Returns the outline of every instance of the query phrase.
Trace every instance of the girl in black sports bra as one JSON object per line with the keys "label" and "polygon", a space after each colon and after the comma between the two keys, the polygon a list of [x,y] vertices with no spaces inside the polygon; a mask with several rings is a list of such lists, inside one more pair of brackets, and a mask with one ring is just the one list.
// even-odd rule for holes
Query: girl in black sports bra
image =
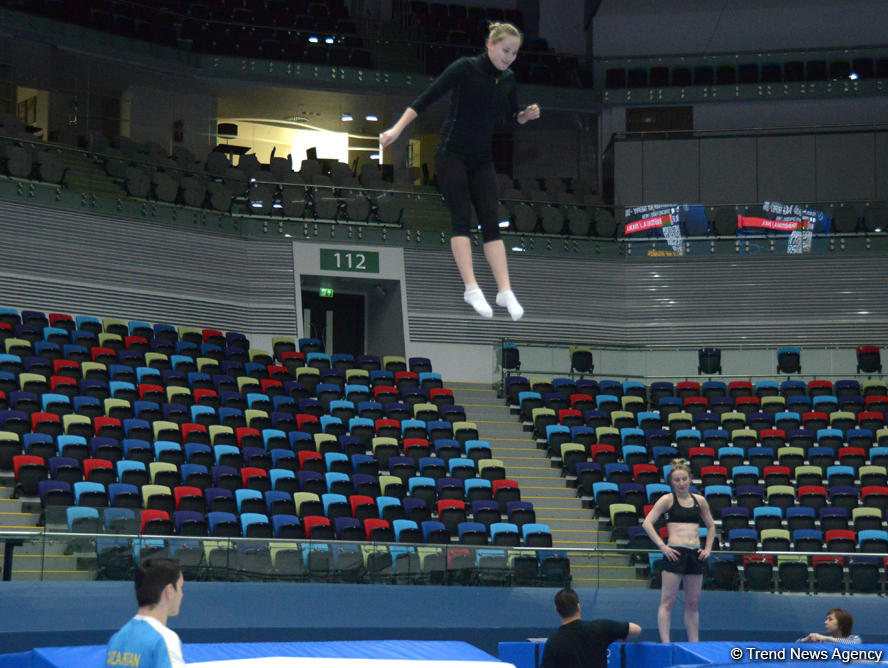
{"label": "girl in black sports bra", "polygon": [[691,523],[699,525],[703,523],[700,509],[700,505],[695,494],[689,494],[693,500],[693,506],[689,508],[681,505],[678,500],[677,494],[673,490],[672,495],[673,501],[669,508],[662,516],[667,523],[671,522],[682,523]]}
{"label": "girl in black sports bra", "polygon": [[[684,459],[675,459],[668,477],[674,492],[660,496],[646,517],[642,526],[664,555],[660,604],[658,610],[658,626],[661,642],[670,642],[671,614],[680,586],[684,583],[685,624],[689,642],[699,642],[699,618],[698,603],[701,592],[704,568],[711,551],[715,535],[715,527],[708,504],[703,496],[691,493],[691,471]],[[661,517],[665,520],[669,538],[665,542],[654,526]],[[699,531],[702,524],[708,528],[704,547],[700,547]]]}

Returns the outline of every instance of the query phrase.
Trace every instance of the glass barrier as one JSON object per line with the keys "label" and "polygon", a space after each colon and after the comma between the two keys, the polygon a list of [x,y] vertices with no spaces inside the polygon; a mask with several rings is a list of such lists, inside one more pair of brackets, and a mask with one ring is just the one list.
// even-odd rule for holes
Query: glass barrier
{"label": "glass barrier", "polygon": [[[569,396],[575,393],[577,383],[583,381],[597,388],[599,381],[640,383],[640,390],[646,395],[654,382],[675,383],[689,381],[700,383],[711,381],[726,384],[735,381],[787,381],[791,376],[773,372],[772,362],[783,345],[779,342],[744,345],[722,345],[717,348],[666,344],[658,349],[599,344],[579,344],[574,341],[548,341],[508,337],[495,344],[492,351],[498,377],[495,387],[500,397],[509,397],[509,403],[518,405],[517,395],[538,381],[554,381],[556,386],[565,383],[568,389],[554,390]],[[805,346],[805,355],[823,359],[843,359],[850,365],[843,370],[826,366],[819,369],[805,367],[804,371],[793,369],[791,380],[807,383],[818,380],[839,381],[850,379],[861,384],[885,379],[888,375],[882,372],[881,358],[873,351],[867,352],[866,347],[847,345]],[[733,372],[722,368],[723,355],[743,353],[744,365]],[[663,360],[676,354],[682,355],[686,366],[677,368]],[[635,372],[626,372],[625,355],[631,355]],[[785,352],[791,357],[795,351],[790,345]]]}
{"label": "glass barrier", "polygon": [[888,49],[883,45],[873,46],[853,46],[837,48],[737,51],[662,55],[644,54],[629,56],[601,57],[595,59],[595,72],[598,85],[610,89],[649,87],[678,87],[758,84],[829,83],[850,83],[884,77],[888,70]]}
{"label": "glass barrier", "polygon": [[[378,182],[366,188],[350,175],[336,182],[328,176],[308,178],[288,166],[276,175],[255,161],[248,169],[220,152],[217,160],[202,163],[185,151],[166,158],[156,145],[128,140],[117,149],[101,139],[87,150],[43,142],[28,136],[0,136],[0,150],[6,158],[4,174],[0,174],[0,198],[31,201],[57,207],[156,221],[190,229],[211,228],[214,232],[248,236],[318,240],[343,234],[360,241],[441,248],[449,244],[450,219],[439,192],[431,187],[407,187]],[[628,209],[582,202],[581,197],[565,192],[553,200],[543,190],[530,199],[517,199],[515,192],[501,199],[501,228],[511,251],[565,255],[588,254],[638,260],[668,256],[743,255],[885,251],[888,238],[887,202],[808,202],[801,206],[833,213],[838,221],[831,234],[814,233],[797,243],[786,232],[763,230],[737,230],[738,216],[761,216],[761,204],[715,206],[681,205],[681,209],[695,210],[695,218],[681,219],[668,236],[665,227],[624,236]]]}
{"label": "glass barrier", "polygon": [[[135,199],[159,204],[208,210],[238,216],[268,216],[273,208],[277,214],[296,221],[335,220],[350,220],[337,206],[341,203],[362,195],[375,204],[380,197],[397,195],[422,197],[430,193],[409,189],[398,189],[381,182],[375,187],[364,187],[352,177],[336,184],[328,177],[303,175],[288,164],[272,173],[256,161],[247,166],[247,159],[236,160],[222,150],[212,152],[205,162],[184,149],[168,157],[157,144],[120,138],[120,146],[111,146],[105,138],[94,136],[89,150],[50,143],[25,136],[0,136],[0,145],[7,160],[5,173],[13,179],[72,190],[94,197]],[[384,219],[379,213],[364,209],[364,214],[349,222],[399,226],[398,219]],[[321,216],[315,209],[328,201],[335,203],[332,212]]]}
{"label": "glass barrier", "polygon": [[879,95],[888,72],[888,51],[883,47],[850,47],[846,49],[829,49],[786,51],[768,51],[631,56],[596,59],[594,65],[595,91],[600,92],[603,105],[679,105],[706,104],[713,101],[770,100],[853,99]]}
{"label": "glass barrier", "polygon": [[[131,580],[135,563],[152,556],[170,556],[181,561],[186,579],[200,581],[269,581],[407,584],[526,586],[565,586],[571,582],[571,558],[582,571],[602,559],[597,555],[547,548],[523,548],[466,544],[416,544],[361,541],[148,535],[108,532],[61,532],[48,530],[42,531],[2,531],[0,537],[8,562],[4,562],[3,578],[7,580]],[[92,529],[101,528],[104,519],[93,522]]]}
{"label": "glass barrier", "polygon": [[[5,554],[4,580],[132,580],[134,565],[151,556],[168,556],[180,560],[187,581],[311,582],[457,586],[491,586],[609,588],[659,588],[664,556],[657,550],[628,548],[624,532],[617,546],[604,545],[595,549],[569,549],[463,544],[416,544],[356,541],[167,536],[97,533],[64,533],[48,531],[0,532]],[[850,552],[847,545],[822,551],[792,551],[787,549],[756,549],[714,550],[704,573],[705,589],[810,592],[883,593],[887,555],[883,545]],[[60,560],[70,561],[69,567],[61,568]]]}

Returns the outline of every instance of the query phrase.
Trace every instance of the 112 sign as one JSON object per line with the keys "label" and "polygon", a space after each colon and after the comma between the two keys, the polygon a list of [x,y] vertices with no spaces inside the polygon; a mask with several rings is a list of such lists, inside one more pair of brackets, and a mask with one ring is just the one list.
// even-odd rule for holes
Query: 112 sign
{"label": "112 sign", "polygon": [[320,270],[325,271],[345,271],[365,273],[379,273],[379,252],[347,249],[320,248]]}

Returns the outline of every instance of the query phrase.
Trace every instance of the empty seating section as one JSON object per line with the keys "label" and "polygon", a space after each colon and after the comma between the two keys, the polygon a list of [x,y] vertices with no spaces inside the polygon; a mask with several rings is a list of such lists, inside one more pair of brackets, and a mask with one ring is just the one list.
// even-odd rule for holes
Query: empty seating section
{"label": "empty seating section", "polygon": [[[826,581],[831,591],[883,591],[886,561],[866,554],[888,553],[888,430],[885,420],[888,399],[884,382],[878,380],[798,381],[653,383],[649,386],[611,380],[530,378],[516,375],[505,378],[504,396],[541,448],[603,524],[609,524],[618,545],[641,549],[654,549],[640,525],[651,504],[671,490],[667,482],[671,459],[681,456],[690,462],[695,492],[706,497],[718,529],[716,546],[750,555],[716,554],[710,561],[706,584],[711,587],[815,591]],[[805,555],[759,555],[754,553],[795,551],[844,554],[807,559]],[[658,551],[643,561],[656,577]]]}
{"label": "empty seating section", "polygon": [[[613,237],[618,229],[612,214],[600,207],[586,207],[583,203],[591,203],[593,199],[587,199],[580,186],[572,178],[549,174],[534,178],[523,177],[520,182],[505,174],[497,174],[498,192],[501,200],[500,211],[501,220],[508,220],[510,230],[521,233],[535,233],[551,235],[592,236]],[[581,361],[583,351],[578,351],[577,359]],[[586,351],[588,357],[591,353]]]}
{"label": "empty seating section", "polygon": [[[378,165],[366,165],[358,175],[345,163],[272,154],[264,165],[248,147],[238,146],[236,153],[223,144],[205,155],[194,155],[180,144],[171,151],[155,142],[121,135],[110,140],[98,133],[78,139],[87,145],[88,153],[64,151],[57,145],[48,146],[32,133],[33,129],[10,114],[0,114],[0,166],[5,175],[56,184],[67,183],[68,170],[101,168],[109,180],[98,187],[116,195],[240,215],[271,215],[339,222],[401,225],[405,199],[392,195]],[[49,14],[53,18],[174,46],[190,46],[196,50],[253,58],[259,57],[368,68],[373,62],[343,2],[312,3],[295,0],[268,3],[200,2],[114,3],[62,0],[19,7]],[[44,341],[46,346],[80,345],[77,341],[61,340],[58,331]],[[218,135],[224,137],[232,124],[219,123]],[[113,331],[102,332],[113,342]]]}
{"label": "empty seating section", "polygon": [[[46,526],[82,533],[139,534],[153,538],[98,540],[99,576],[119,578],[122,546],[150,544],[168,550],[196,547],[191,572],[212,578],[244,573],[277,578],[276,559],[288,560],[287,577],[314,577],[320,572],[338,578],[448,578],[446,545],[490,545],[484,556],[509,562],[517,556],[496,547],[552,547],[549,527],[536,523],[533,511],[480,434],[426,358],[329,355],[319,350],[319,340],[276,337],[272,353],[253,348],[241,333],[155,324],[66,317],[67,329],[44,325],[32,312],[4,309],[0,361],[0,473],[14,480],[14,497],[40,502]],[[226,542],[166,543],[159,536],[255,539],[226,550]],[[474,548],[458,553],[470,559],[468,578],[479,578],[481,557]],[[524,577],[528,574],[527,556],[540,560],[533,549],[522,552]],[[269,540],[310,539],[311,546]],[[58,338],[58,347],[39,346],[50,337]],[[539,583],[551,584],[538,562]],[[62,343],[59,331],[83,344]],[[320,543],[349,540],[349,546]]]}
{"label": "empty seating section", "polygon": [[[169,47],[232,57],[367,69],[375,68],[374,41],[361,31],[361,17],[351,17],[346,1],[314,2],[307,0],[275,0],[267,2],[237,2],[230,0],[187,2],[164,0],[149,4],[122,2],[84,2],[80,0],[53,0],[42,2],[17,3],[16,7],[55,19]],[[691,62],[685,56],[672,63],[651,64],[603,63],[600,84],[606,92],[646,88],[675,88],[778,84],[802,86],[886,78],[888,74],[888,59],[865,53],[813,54],[801,60],[796,53],[774,54],[753,60],[746,54],[733,54]],[[509,21],[524,30],[524,17],[519,10],[413,0],[396,4],[393,18],[398,22],[406,43],[416,44],[426,74],[436,74],[461,55],[476,53],[484,42],[490,21]],[[553,52],[544,36],[528,38],[513,67],[520,82],[531,84],[594,87],[593,71],[574,55]]]}
{"label": "empty seating section", "polygon": [[[348,3],[339,0],[332,2],[313,2],[302,0],[245,3],[228,0],[183,3],[176,0],[165,0],[147,5],[124,2],[110,3],[62,0],[27,4],[23,8],[56,19],[164,46],[223,56],[369,69],[374,67],[373,41],[361,33],[359,22],[349,15]],[[410,2],[402,4],[400,20],[406,30],[405,39],[422,42],[426,74],[436,74],[451,61],[467,52],[475,53],[487,37],[487,26],[490,21],[509,21],[521,28],[524,22],[520,11],[509,9],[472,7],[456,4]],[[568,54],[554,54],[544,38],[529,39],[515,68],[521,81],[535,84],[573,86],[582,84],[577,56]]]}
{"label": "empty seating section", "polygon": [[[88,154],[62,152],[35,139],[22,123],[9,114],[0,118],[0,134],[11,138],[2,145],[0,167],[12,176],[52,183],[64,182],[68,163],[90,161],[106,172],[108,189],[132,198],[234,214],[292,218],[354,224],[446,226],[447,213],[434,196],[420,202],[395,191],[378,165],[364,165],[359,171],[344,163],[272,154],[263,164],[241,137],[237,151],[222,143],[206,155],[195,155],[180,145],[172,152],[154,142],[120,136],[110,140],[98,134],[80,138],[88,144]],[[212,53],[322,64],[372,67],[372,59],[344,2],[320,3],[291,0],[265,3],[164,1],[149,5],[62,0],[30,3],[24,8],[59,19],[140,39]],[[614,237],[617,229],[612,212],[583,205],[601,201],[558,174],[542,174],[519,184],[500,174],[501,214],[514,232]],[[487,20],[511,20],[521,27],[523,20],[519,11],[420,2],[403,3],[405,31],[420,40],[427,70],[436,72],[464,52],[475,53],[485,39]],[[513,68],[520,80],[537,84],[578,85],[576,56],[552,53],[544,39],[529,39]],[[48,345],[80,345],[55,333],[44,341]],[[217,129],[220,137],[237,132],[236,124],[221,122]]]}
{"label": "empty seating section", "polygon": [[318,65],[348,66],[365,69],[374,67],[373,57],[358,29],[358,25],[349,15],[348,4],[341,0],[329,2],[312,2],[301,0],[244,3],[231,1],[185,2],[162,0],[148,4],[121,2],[81,2],[77,0],[62,0],[51,2],[28,3],[23,8],[63,21],[169,47],[189,49],[197,52],[237,57],[282,60]]}
{"label": "empty seating section", "polygon": [[[348,4],[341,0],[326,2],[295,0],[244,3],[231,0],[183,3],[176,0],[164,0],[148,5],[124,2],[112,3],[60,0],[25,4],[22,8],[59,20],[165,46],[222,56],[370,69],[375,67],[374,47],[379,48],[360,29],[362,17],[350,17]],[[403,41],[420,42],[426,74],[437,74],[450,62],[465,53],[474,54],[486,40],[488,22],[508,21],[523,29],[523,15],[517,10],[412,1],[398,4],[395,13],[405,32]],[[515,67],[519,80],[539,85],[592,86],[591,74],[580,68],[578,58],[570,54],[556,54],[543,38],[528,39]]]}
{"label": "empty seating section", "polygon": [[[132,198],[242,215],[279,216],[360,224],[374,223],[395,226],[402,224],[405,205],[403,198],[391,193],[391,183],[383,181],[379,166],[365,165],[359,174],[354,174],[350,166],[341,162],[276,156],[272,153],[267,163],[262,163],[249,148],[237,158],[226,154],[224,143],[202,156],[195,156],[185,148],[177,147],[172,155],[154,142],[117,137],[111,141],[94,134],[89,140],[89,154],[75,156],[80,160],[89,160],[105,171],[110,187],[118,187]],[[25,132],[15,135],[22,150],[36,151],[38,147]],[[130,349],[147,346],[145,341],[119,341],[105,333],[109,342],[125,344]],[[35,169],[18,176],[45,180]],[[150,187],[135,190],[131,185],[136,181],[145,181]],[[225,344],[207,343],[210,352]],[[60,345],[50,338],[45,345]],[[78,342],[65,341],[64,345]]]}
{"label": "empty seating section", "polygon": [[[436,75],[454,60],[464,55],[474,55],[487,38],[489,22],[507,21],[523,31],[524,25],[523,15],[519,10],[494,7],[479,7],[429,2],[415,0],[404,4],[403,26],[410,37],[421,45],[419,50],[425,59],[426,73]],[[554,53],[545,38],[535,37],[526,40],[519,57],[512,67],[519,81],[538,85],[591,86],[592,76],[579,66],[579,60],[575,55]]]}
{"label": "empty seating section", "polygon": [[825,82],[842,82],[883,78],[888,72],[888,58],[875,58],[870,55],[852,58],[847,53],[834,60],[828,60],[818,54],[806,61],[798,60],[796,54],[785,54],[786,62],[776,62],[780,55],[769,55],[775,62],[743,62],[744,55],[732,55],[722,60],[717,58],[694,65],[680,63],[647,67],[639,65],[621,67],[616,64],[604,67],[604,87],[610,90],[620,90],[636,88],[680,88],[729,85],[788,84],[804,85]]}

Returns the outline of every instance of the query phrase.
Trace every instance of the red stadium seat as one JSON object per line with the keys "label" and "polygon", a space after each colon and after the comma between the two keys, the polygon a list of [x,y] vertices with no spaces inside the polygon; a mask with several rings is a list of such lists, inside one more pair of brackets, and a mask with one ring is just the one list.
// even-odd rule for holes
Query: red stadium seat
{"label": "red stadium seat", "polygon": [[684,381],[676,384],[675,389],[675,395],[678,397],[683,399],[687,397],[699,397],[701,394],[701,384],[695,381]]}
{"label": "red stadium seat", "polygon": [[310,516],[302,517],[302,521],[305,531],[306,537],[315,540],[329,540],[334,538],[334,531],[330,519],[322,516]]}
{"label": "red stadium seat", "polygon": [[703,487],[714,484],[721,485],[727,484],[728,476],[728,471],[726,467],[718,465],[711,465],[707,466],[703,466],[700,471],[701,482]]}
{"label": "red stadium seat", "polygon": [[888,512],[888,487],[884,486],[866,486],[861,489],[861,501],[863,506],[878,508],[882,512],[883,516]]}
{"label": "red stadium seat", "polygon": [[737,398],[742,397],[754,396],[753,384],[748,381],[733,381],[728,384],[728,395],[736,400]]}
{"label": "red stadium seat", "polygon": [[857,544],[857,536],[855,531],[849,530],[834,529],[825,532],[826,551],[831,552],[855,552]]}
{"label": "red stadium seat", "polygon": [[370,496],[358,494],[354,494],[349,497],[349,502],[352,512],[352,516],[360,521],[379,517],[378,512],[378,508],[375,500]]}
{"label": "red stadium seat", "polygon": [[183,485],[173,488],[173,493],[177,510],[188,510],[206,513],[207,509],[205,504],[203,492],[200,488]]}
{"label": "red stadium seat", "polygon": [[245,466],[241,470],[241,475],[243,487],[249,489],[255,489],[263,492],[271,489],[270,480],[268,476],[268,471],[262,468]]}
{"label": "red stadium seat", "polygon": [[832,382],[827,380],[813,380],[808,382],[808,396],[813,398],[815,396],[831,395],[834,394]]}
{"label": "red stadium seat", "polygon": [[589,454],[591,459],[603,467],[608,463],[612,463],[617,461],[617,456],[616,449],[613,445],[607,444],[592,444],[589,449]]}
{"label": "red stadium seat", "polygon": [[174,527],[169,514],[167,511],[155,509],[145,509],[141,511],[141,532],[145,535],[172,535]]}

